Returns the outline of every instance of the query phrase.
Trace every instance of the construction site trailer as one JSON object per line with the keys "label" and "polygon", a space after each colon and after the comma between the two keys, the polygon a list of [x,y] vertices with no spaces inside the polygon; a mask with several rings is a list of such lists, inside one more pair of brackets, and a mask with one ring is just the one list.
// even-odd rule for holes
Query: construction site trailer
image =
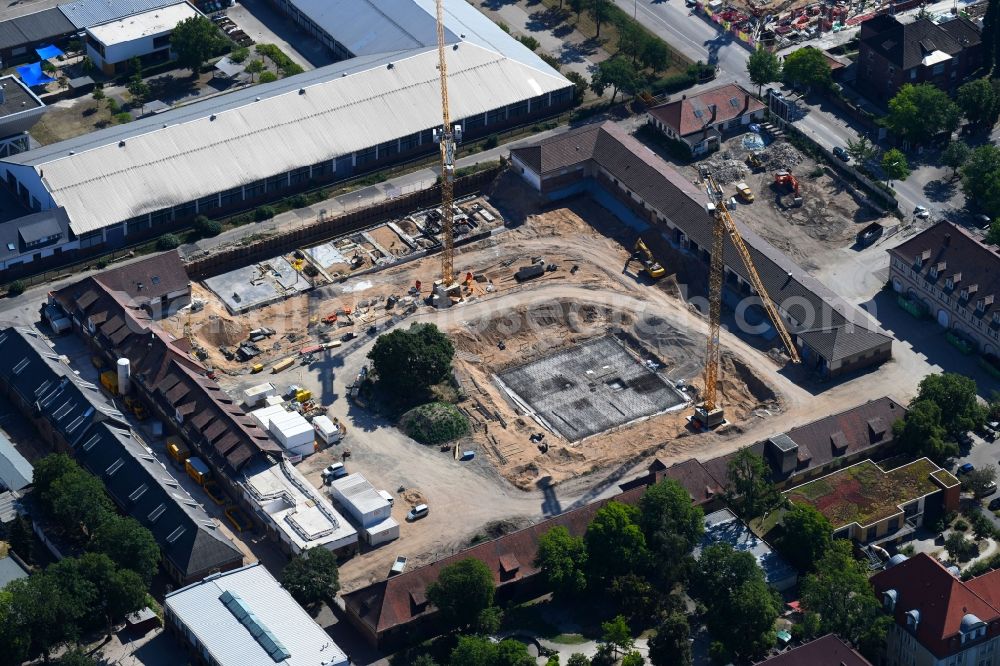
{"label": "construction site trailer", "polygon": [[189,457],[185,464],[185,468],[188,475],[202,486],[209,478],[211,473],[207,465],[197,457]]}
{"label": "construction site trailer", "polygon": [[257,385],[246,389],[243,393],[243,401],[246,406],[252,408],[259,406],[267,397],[275,395],[276,389],[270,382]]}
{"label": "construction site trailer", "polygon": [[399,537],[399,525],[397,521],[391,517],[364,529],[363,537],[368,545],[374,546],[394,540]]}
{"label": "construction site trailer", "polygon": [[314,417],[312,424],[319,439],[328,445],[337,444],[342,438],[342,432],[339,424],[334,423],[330,418],[324,415]]}
{"label": "construction site trailer", "polygon": [[274,365],[272,369],[272,373],[275,374],[280,372],[291,367],[294,363],[294,358],[287,358],[280,361]]}
{"label": "construction site trailer", "polygon": [[281,413],[271,416],[268,429],[272,436],[289,452],[296,455],[308,455],[314,452],[315,431],[309,422],[299,413],[286,411],[282,409]]}
{"label": "construction site trailer", "polygon": [[333,481],[331,485],[331,495],[348,513],[352,518],[363,526],[368,527],[379,523],[391,517],[391,504],[378,493],[377,489],[360,474],[354,473]]}
{"label": "construction site trailer", "polygon": [[282,402],[275,404],[269,404],[268,406],[257,409],[250,412],[250,416],[257,425],[265,431],[269,431],[270,427],[270,423],[272,418],[286,412]]}

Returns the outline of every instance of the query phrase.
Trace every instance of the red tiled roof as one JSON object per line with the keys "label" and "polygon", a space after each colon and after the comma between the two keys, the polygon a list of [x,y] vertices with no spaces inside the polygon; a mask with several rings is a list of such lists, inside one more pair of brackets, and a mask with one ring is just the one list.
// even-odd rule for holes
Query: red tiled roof
{"label": "red tiled roof", "polygon": [[724,85],[652,108],[647,113],[672,128],[682,136],[700,132],[712,117],[711,107],[714,105],[716,111],[714,120],[710,124],[717,125],[740,117],[747,113],[752,113],[764,109],[764,105],[745,89],[735,83]]}
{"label": "red tiled roof", "polygon": [[759,663],[769,666],[871,666],[870,662],[854,650],[839,637],[832,633]]}
{"label": "red tiled roof", "polygon": [[657,461],[662,468],[654,472],[656,482],[664,478],[673,479],[686,489],[696,506],[705,503],[720,495],[723,489],[719,483],[705,468],[700,462],[694,458],[665,468]]}
{"label": "red tiled roof", "polygon": [[[534,565],[539,537],[553,527],[564,526],[574,536],[583,535],[593,516],[603,506],[612,500],[635,505],[645,491],[644,487],[622,493],[610,499],[597,501],[488,542],[483,543],[427,565],[343,595],[345,605],[374,632],[379,633],[414,620],[433,609],[423,606],[426,588],[437,579],[442,568],[460,560],[471,558],[479,559],[491,569],[498,588],[515,581],[519,581],[539,573],[539,569]],[[515,562],[518,566],[513,576],[510,569],[504,571],[505,565],[512,566]]]}
{"label": "red tiled roof", "polygon": [[[954,576],[937,560],[924,553],[920,553],[875,575],[870,581],[880,599],[887,590],[895,590],[897,596],[894,615],[897,624],[907,627],[907,611],[919,610],[919,620],[915,636],[918,642],[938,657],[943,658],[961,650],[959,631],[963,617],[970,613],[988,624],[1000,618],[1000,611],[992,600],[1000,597],[1000,572],[995,571],[965,582]],[[998,629],[991,626],[987,634],[992,638]]]}

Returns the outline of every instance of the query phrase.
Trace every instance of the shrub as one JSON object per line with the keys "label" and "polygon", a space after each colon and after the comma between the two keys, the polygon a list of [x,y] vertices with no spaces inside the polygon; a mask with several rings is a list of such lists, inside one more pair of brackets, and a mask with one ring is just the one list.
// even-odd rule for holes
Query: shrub
{"label": "shrub", "polygon": [[310,204],[307,198],[304,194],[296,194],[288,199],[288,203],[291,208],[294,209],[302,208]]}
{"label": "shrub", "polygon": [[229,56],[230,60],[236,63],[242,63],[248,58],[249,54],[249,48],[241,46],[232,50]]}
{"label": "shrub", "polygon": [[258,79],[260,83],[267,83],[275,81],[279,78],[274,72],[270,71],[266,71],[261,73]]}
{"label": "shrub", "polygon": [[531,51],[535,51],[540,45],[537,39],[529,35],[525,35],[518,38],[518,42],[519,41]]}
{"label": "shrub", "polygon": [[483,144],[485,149],[491,149],[497,147],[499,143],[499,138],[497,134],[490,134],[486,139]]}
{"label": "shrub", "polygon": [[193,222],[193,227],[201,237],[212,237],[218,235],[222,229],[222,225],[218,221],[210,219],[203,215],[198,215]]}
{"label": "shrub", "polygon": [[505,22],[501,21],[497,23],[497,24],[500,29],[509,34],[510,32],[510,28]]}
{"label": "shrub", "polygon": [[404,413],[400,421],[400,426],[408,436],[424,444],[441,444],[468,434],[470,429],[468,420],[455,406],[447,403],[435,402],[418,406]]}
{"label": "shrub", "polygon": [[969,526],[965,521],[960,519],[961,520],[956,521],[953,527],[957,531],[963,532],[968,530]]}
{"label": "shrub", "polygon": [[120,106],[116,100],[112,98],[107,98],[107,107],[112,115],[117,114],[120,110]]}
{"label": "shrub", "polygon": [[20,280],[16,280],[8,285],[7,291],[7,295],[12,297],[17,296],[21,294],[25,291],[26,287],[25,283]]}
{"label": "shrub", "polygon": [[267,206],[262,206],[254,211],[254,219],[259,222],[260,221],[264,221],[273,218],[275,214],[274,208]]}
{"label": "shrub", "polygon": [[538,53],[538,55],[544,62],[557,71],[560,71],[562,63],[558,59],[551,55],[545,52]]}
{"label": "shrub", "polygon": [[122,124],[131,123],[133,119],[130,113],[126,112],[121,112],[114,114],[115,123]]}
{"label": "shrub", "polygon": [[167,233],[158,238],[155,245],[156,249],[160,251],[165,251],[177,248],[180,244],[180,240],[175,234]]}

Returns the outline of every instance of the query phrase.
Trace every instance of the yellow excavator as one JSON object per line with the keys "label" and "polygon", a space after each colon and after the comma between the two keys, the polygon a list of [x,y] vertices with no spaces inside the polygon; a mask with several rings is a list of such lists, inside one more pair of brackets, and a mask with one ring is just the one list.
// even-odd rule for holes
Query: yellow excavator
{"label": "yellow excavator", "polygon": [[662,265],[656,261],[651,252],[642,239],[638,238],[634,248],[634,254],[643,265],[645,271],[651,279],[659,279],[665,275],[666,271]]}

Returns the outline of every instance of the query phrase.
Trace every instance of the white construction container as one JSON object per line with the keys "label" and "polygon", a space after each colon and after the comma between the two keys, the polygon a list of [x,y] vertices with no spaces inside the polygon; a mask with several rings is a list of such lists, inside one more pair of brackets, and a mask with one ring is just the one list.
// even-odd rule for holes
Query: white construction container
{"label": "white construction container", "polygon": [[275,395],[276,391],[275,387],[270,383],[264,383],[246,389],[243,393],[243,401],[246,406],[250,408],[257,408],[267,397]]}
{"label": "white construction container", "polygon": [[270,431],[270,422],[272,418],[286,412],[285,408],[280,404],[260,408],[249,413],[251,417],[257,425],[266,431]]}
{"label": "white construction container", "polygon": [[269,431],[276,440],[290,453],[304,456],[313,453],[315,449],[315,430],[303,416],[295,412],[289,412],[282,409],[282,413],[270,416]]}
{"label": "white construction container", "polygon": [[391,504],[360,474],[354,473],[332,482],[331,487],[331,496],[362,526],[367,527],[380,523],[391,516]]}
{"label": "white construction container", "polygon": [[399,525],[397,521],[390,517],[383,520],[369,527],[366,527],[362,533],[364,539],[369,545],[374,546],[391,541],[399,537]]}
{"label": "white construction container", "polygon": [[324,415],[320,415],[315,417],[312,422],[313,427],[319,439],[328,445],[337,444],[342,438],[342,432],[338,423],[334,423],[331,419]]}

